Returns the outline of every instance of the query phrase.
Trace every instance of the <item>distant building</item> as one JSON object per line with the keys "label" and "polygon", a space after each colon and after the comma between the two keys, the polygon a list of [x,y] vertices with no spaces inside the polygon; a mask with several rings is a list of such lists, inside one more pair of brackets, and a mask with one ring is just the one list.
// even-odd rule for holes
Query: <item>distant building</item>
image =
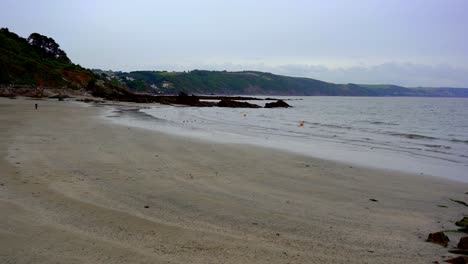
{"label": "distant building", "polygon": [[173,85],[169,82],[164,81],[162,84],[162,88],[168,88],[172,86]]}

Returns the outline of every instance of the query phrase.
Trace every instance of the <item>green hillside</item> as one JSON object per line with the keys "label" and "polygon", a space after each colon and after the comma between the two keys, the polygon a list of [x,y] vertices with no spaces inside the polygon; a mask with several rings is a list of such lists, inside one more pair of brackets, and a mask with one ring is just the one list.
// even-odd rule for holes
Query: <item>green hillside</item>
{"label": "green hillside", "polygon": [[95,79],[95,75],[89,70],[85,69],[78,65],[72,63],[65,53],[53,39],[36,33],[31,34],[27,39],[21,37],[5,28],[0,28],[0,85],[18,85],[61,88],[66,87],[74,89],[87,87],[88,84]]}
{"label": "green hillside", "polygon": [[283,76],[260,72],[252,71],[234,72],[194,70],[189,72],[142,71],[138,71],[127,73],[115,73],[113,77],[124,83],[131,89],[138,91],[165,93],[176,93],[180,91],[202,94],[254,94],[277,95],[345,95],[350,96],[365,95],[372,96],[377,94],[371,89],[355,85],[345,85],[335,84],[307,78],[300,78]]}
{"label": "green hillside", "polygon": [[468,97],[468,89],[450,88],[409,88],[393,85],[338,84],[330,83],[308,78],[301,78],[276,75],[269,73],[250,71],[235,72],[194,70],[189,72],[143,71],[136,71],[127,73],[121,72],[110,72],[104,73],[107,77],[126,85],[131,89],[138,92],[148,92],[152,93],[175,94],[181,91],[198,94],[235,94],[258,95],[282,95],[329,96],[427,96],[435,97],[439,96],[450,97]]}

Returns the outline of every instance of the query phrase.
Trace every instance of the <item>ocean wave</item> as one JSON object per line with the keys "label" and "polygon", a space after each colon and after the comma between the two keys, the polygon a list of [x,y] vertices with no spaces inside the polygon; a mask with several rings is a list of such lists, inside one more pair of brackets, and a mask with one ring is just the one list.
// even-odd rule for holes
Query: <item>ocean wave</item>
{"label": "ocean wave", "polygon": [[459,143],[463,143],[468,144],[468,140],[453,139],[450,140],[450,141]]}
{"label": "ocean wave", "polygon": [[346,129],[350,130],[354,128],[350,126],[339,125],[331,124],[326,124],[314,122],[312,123],[310,123],[310,124],[318,126],[326,127],[331,128]]}
{"label": "ocean wave", "polygon": [[364,120],[366,121],[359,121],[357,122],[364,123],[375,125],[386,125],[393,126],[397,126],[400,124],[390,122],[376,121],[370,121]]}
{"label": "ocean wave", "polygon": [[448,149],[451,149],[451,147],[443,145],[426,144],[425,144],[422,145],[430,148]]}
{"label": "ocean wave", "polygon": [[434,137],[417,134],[411,133],[403,133],[389,132],[391,133],[386,133],[389,135],[402,137],[410,139],[421,139],[434,140],[439,139]]}

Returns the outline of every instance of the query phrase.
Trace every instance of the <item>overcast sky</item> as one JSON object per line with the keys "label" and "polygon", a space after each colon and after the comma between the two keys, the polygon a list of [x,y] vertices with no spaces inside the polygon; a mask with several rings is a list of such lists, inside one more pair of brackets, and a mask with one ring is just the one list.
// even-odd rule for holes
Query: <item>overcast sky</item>
{"label": "overcast sky", "polygon": [[195,68],[213,70],[258,70],[287,75],[309,77],[337,83],[390,83],[409,86],[445,86],[468,87],[468,0],[271,0],[170,0],[134,0],[130,1],[110,0],[0,0],[0,27],[7,27],[25,38],[34,31],[54,38],[74,62],[85,67],[128,71],[135,70],[190,70]]}

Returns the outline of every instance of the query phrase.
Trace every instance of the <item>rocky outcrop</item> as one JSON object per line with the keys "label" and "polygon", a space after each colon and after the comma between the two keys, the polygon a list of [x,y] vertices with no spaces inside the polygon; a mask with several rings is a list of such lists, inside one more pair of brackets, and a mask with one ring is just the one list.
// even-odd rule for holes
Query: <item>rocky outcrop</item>
{"label": "rocky outcrop", "polygon": [[[87,90],[95,97],[103,98],[110,101],[116,101],[142,103],[148,103],[175,104],[198,107],[211,107],[213,106],[239,108],[262,108],[258,105],[239,101],[236,100],[263,100],[258,98],[248,97],[218,97],[222,99],[219,102],[201,101],[199,96],[191,95],[181,92],[176,96],[158,96],[147,94],[139,94],[131,91],[124,87],[116,86],[108,82],[101,81],[97,81],[88,86]],[[59,92],[59,93],[50,91],[47,89],[39,89],[36,87],[27,87],[23,88],[0,88],[0,97],[7,97],[24,96],[38,98],[49,97],[47,98],[57,99],[61,101],[72,97],[67,94]],[[88,98],[83,99],[78,99],[78,101],[91,102],[103,102],[100,100],[96,100]],[[84,90],[81,94],[78,92],[72,95],[84,95]]]}
{"label": "rocky outcrop", "polygon": [[468,236],[464,236],[466,237],[462,237],[459,242],[457,246],[460,249],[464,250],[468,250]]}
{"label": "rocky outcrop", "polygon": [[245,100],[243,101],[250,100],[260,101],[263,100],[279,100],[270,98],[264,99],[255,97],[243,96],[221,96],[209,95],[211,96],[203,95],[197,95],[200,99],[211,100],[220,100],[224,99],[233,100]]}
{"label": "rocky outcrop", "polygon": [[449,241],[450,241],[448,237],[442,232],[435,232],[437,233],[433,233],[429,234],[429,235],[426,241],[441,245],[445,247],[447,247]]}
{"label": "rocky outcrop", "polygon": [[457,225],[455,226],[464,227],[468,227],[468,217],[463,217],[459,222],[458,220],[455,224]]}
{"label": "rocky outcrop", "polygon": [[261,108],[260,106],[253,104],[245,102],[233,101],[235,100],[222,99],[221,101],[217,103],[217,106],[220,107],[226,107],[243,108]]}
{"label": "rocky outcrop", "polygon": [[50,99],[58,99],[59,101],[63,101],[65,99],[72,98],[71,96],[64,94],[56,94],[58,95],[49,96]]}
{"label": "rocky outcrop", "polygon": [[454,249],[450,250],[447,252],[454,254],[464,255],[468,256],[468,250]]}
{"label": "rocky outcrop", "polygon": [[458,257],[446,260],[445,262],[455,264],[467,264],[468,262],[468,257],[464,256],[459,256],[461,257]]}
{"label": "rocky outcrop", "polygon": [[281,107],[286,108],[291,107],[291,106],[282,100],[277,100],[276,102],[268,103],[265,104],[265,108],[276,108]]}
{"label": "rocky outcrop", "polygon": [[174,97],[165,96],[165,100],[168,102],[172,102],[174,104],[178,104],[190,106],[203,107],[209,107],[214,106],[214,102],[210,102],[200,101],[199,97],[192,95],[190,96],[183,92],[180,92],[178,96]]}
{"label": "rocky outcrop", "polygon": [[7,97],[11,98],[16,96],[16,94],[12,92],[8,89],[2,88],[0,88],[0,97]]}
{"label": "rocky outcrop", "polygon": [[201,101],[199,97],[192,95],[190,96],[182,92],[177,96],[157,96],[145,94],[136,94],[124,88],[118,87],[105,87],[101,85],[93,87],[93,96],[101,97],[107,99],[107,100],[132,102],[141,103],[155,103],[168,104],[170,105],[175,104],[198,107],[213,107],[211,106],[242,108],[260,108],[260,106],[253,104],[231,100],[224,98],[218,103],[213,102]]}
{"label": "rocky outcrop", "polygon": [[461,220],[456,222],[455,225],[459,227],[462,227],[458,229],[458,230],[462,232],[468,233],[468,217],[463,217]]}
{"label": "rocky outcrop", "polygon": [[107,101],[93,99],[91,98],[83,98],[75,100],[78,101],[88,103],[104,103]]}

